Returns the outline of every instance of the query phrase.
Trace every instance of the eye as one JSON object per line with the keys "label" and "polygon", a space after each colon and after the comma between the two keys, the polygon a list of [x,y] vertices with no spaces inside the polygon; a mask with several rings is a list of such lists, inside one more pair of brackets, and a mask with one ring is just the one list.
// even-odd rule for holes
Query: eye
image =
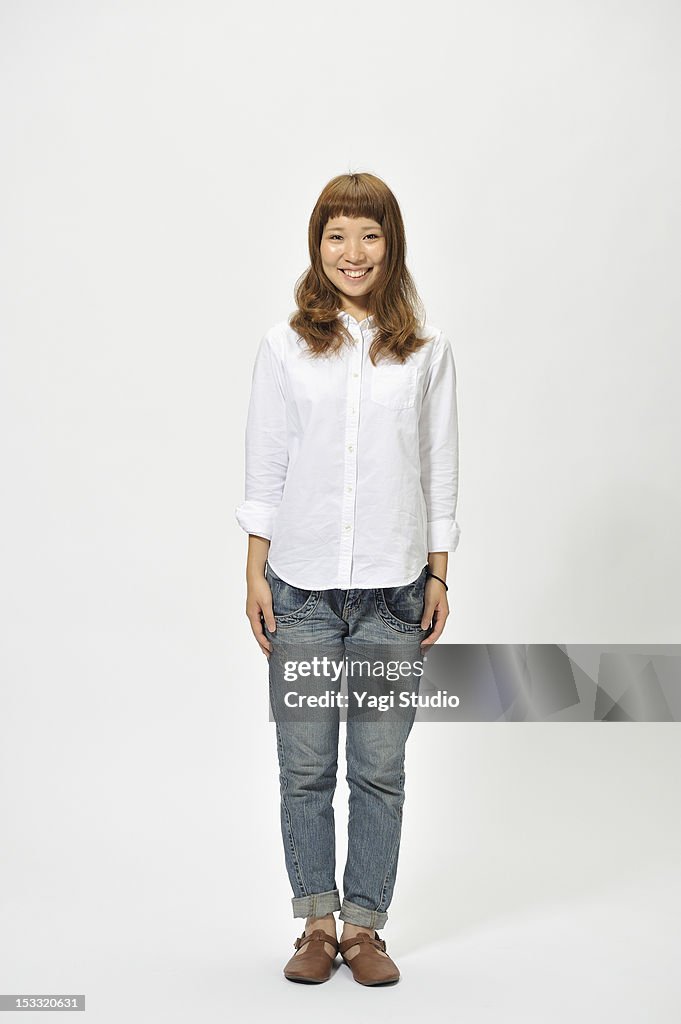
{"label": "eye", "polygon": [[[339,234],[333,234],[328,236],[329,240],[342,239],[342,236]],[[375,233],[371,233],[365,236],[367,238],[377,239],[380,237]]]}

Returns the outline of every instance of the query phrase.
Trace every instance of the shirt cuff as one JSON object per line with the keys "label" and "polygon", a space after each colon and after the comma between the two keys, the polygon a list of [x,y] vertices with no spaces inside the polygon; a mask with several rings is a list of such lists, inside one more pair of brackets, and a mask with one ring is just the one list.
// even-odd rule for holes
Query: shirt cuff
{"label": "shirt cuff", "polygon": [[278,506],[272,506],[251,500],[244,502],[235,508],[235,513],[238,524],[245,532],[271,540]]}
{"label": "shirt cuff", "polygon": [[447,551],[454,552],[459,542],[460,532],[460,528],[456,520],[448,518],[428,522],[427,528],[428,550],[430,552]]}

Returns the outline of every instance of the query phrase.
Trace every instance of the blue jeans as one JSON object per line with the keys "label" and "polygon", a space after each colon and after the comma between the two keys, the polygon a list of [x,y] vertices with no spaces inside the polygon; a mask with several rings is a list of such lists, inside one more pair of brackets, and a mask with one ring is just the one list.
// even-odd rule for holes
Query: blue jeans
{"label": "blue jeans", "polygon": [[[288,710],[287,693],[304,691],[306,680],[289,681],[284,671],[292,652],[314,652],[346,665],[369,648],[412,663],[423,656],[419,646],[432,630],[420,627],[424,604],[427,565],[412,583],[394,588],[308,591],[297,588],[280,579],[268,563],[265,574],[272,592],[276,630],[263,629],[273,647],[269,660],[270,702],[275,723],[280,771],[281,824],[286,866],[293,893],[293,917],[320,917],[340,909],[340,920],[378,930],[385,925],[394,890],[402,822],[405,746],[417,709],[412,706],[387,715],[348,714],[346,738],[347,781],[349,788],[348,852],[343,881],[344,898],[341,906],[335,878],[335,837],[333,801],[336,784],[340,712],[337,705],[309,710],[297,717]],[[348,671],[348,692],[367,688],[351,679]],[[340,691],[340,681],[324,687],[328,691]],[[409,681],[410,692],[418,693],[418,681]]]}

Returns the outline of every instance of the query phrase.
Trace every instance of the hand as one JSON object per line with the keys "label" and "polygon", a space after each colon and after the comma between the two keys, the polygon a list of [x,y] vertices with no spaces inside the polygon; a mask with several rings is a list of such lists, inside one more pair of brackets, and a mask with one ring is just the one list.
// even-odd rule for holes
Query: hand
{"label": "hand", "polygon": [[246,614],[250,622],[254,636],[264,654],[268,659],[272,650],[272,645],[264,632],[262,621],[263,617],[268,629],[274,633],[276,629],[276,623],[273,611],[273,603],[271,589],[264,575],[260,575],[247,580],[247,591]]}
{"label": "hand", "polygon": [[421,643],[421,647],[431,646],[437,641],[442,633],[449,611],[446,588],[441,582],[433,577],[428,577],[426,581],[423,617],[421,621],[422,628],[427,629],[433,622],[433,632]]}

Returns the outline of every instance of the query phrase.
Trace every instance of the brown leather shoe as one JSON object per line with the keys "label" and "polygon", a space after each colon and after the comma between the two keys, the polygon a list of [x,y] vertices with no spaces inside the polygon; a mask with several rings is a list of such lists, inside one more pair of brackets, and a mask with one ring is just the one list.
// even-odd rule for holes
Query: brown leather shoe
{"label": "brown leather shoe", "polygon": [[[374,939],[366,932],[360,933],[355,937],[340,942],[339,949],[344,962],[350,967],[354,980],[363,985],[378,985],[399,981],[400,973],[396,965],[390,957],[381,955],[378,950],[386,951],[386,942],[379,937],[378,932],[374,931]],[[354,945],[360,945],[362,949],[351,958],[346,958],[345,953]]]}
{"label": "brown leather shoe", "polygon": [[[296,950],[306,946],[304,952],[293,955],[284,968],[284,973],[287,979],[299,982],[318,983],[327,981],[331,974],[331,969],[338,951],[338,942],[336,938],[321,929],[316,929],[308,935],[304,934],[293,942]],[[325,948],[324,943],[328,943],[335,948],[333,957],[329,955]]]}

